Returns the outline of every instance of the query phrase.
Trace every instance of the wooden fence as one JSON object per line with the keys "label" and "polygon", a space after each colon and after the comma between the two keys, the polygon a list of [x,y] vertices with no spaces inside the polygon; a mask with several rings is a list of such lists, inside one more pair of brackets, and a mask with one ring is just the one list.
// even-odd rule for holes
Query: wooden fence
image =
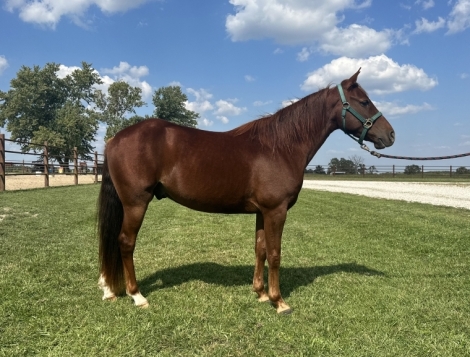
{"label": "wooden fence", "polygon": [[[6,187],[5,181],[6,176],[33,175],[40,175],[44,176],[44,187],[49,187],[50,175],[74,175],[74,185],[79,185],[79,176],[89,174],[94,175],[94,183],[97,183],[101,171],[103,159],[103,155],[95,151],[94,156],[92,161],[79,161],[78,156],[77,148],[73,148],[73,155],[69,157],[65,156],[60,158],[68,160],[68,165],[55,164],[49,155],[49,149],[53,146],[48,146],[47,141],[42,144],[32,143],[28,143],[43,149],[36,152],[27,152],[10,150],[6,150],[6,142],[10,142],[20,144],[24,142],[7,139],[4,134],[0,134],[0,191],[5,191]],[[8,160],[6,153],[27,156],[34,156],[41,159],[32,161],[24,160],[20,161],[16,160]]]}
{"label": "wooden fence", "polygon": [[335,166],[323,165],[308,165],[305,172],[306,174],[315,175],[352,176],[373,177],[378,179],[383,178],[438,178],[461,179],[466,180],[470,179],[470,167],[466,166],[446,165],[420,165],[413,164],[409,165],[375,165],[367,167],[364,165],[351,169],[350,167],[348,172],[339,168],[338,170]]}

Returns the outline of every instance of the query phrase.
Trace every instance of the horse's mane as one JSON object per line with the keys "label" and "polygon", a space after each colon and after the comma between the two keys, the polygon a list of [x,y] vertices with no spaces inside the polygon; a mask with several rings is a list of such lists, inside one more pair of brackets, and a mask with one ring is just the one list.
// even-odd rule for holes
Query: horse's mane
{"label": "horse's mane", "polygon": [[315,133],[319,133],[325,126],[326,98],[329,92],[330,88],[328,87],[307,96],[292,104],[283,108],[271,115],[267,115],[261,118],[244,124],[230,131],[233,135],[237,136],[245,134],[249,135],[251,139],[258,140],[264,146],[270,147],[274,151],[285,148],[290,151],[294,144],[315,140]]}

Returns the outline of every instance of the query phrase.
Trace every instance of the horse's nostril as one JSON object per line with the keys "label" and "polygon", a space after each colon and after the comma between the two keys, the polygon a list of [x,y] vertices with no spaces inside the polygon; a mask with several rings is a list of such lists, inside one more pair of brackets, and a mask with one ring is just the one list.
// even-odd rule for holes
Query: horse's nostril
{"label": "horse's nostril", "polygon": [[393,143],[395,140],[395,132],[392,130],[390,134],[390,138]]}

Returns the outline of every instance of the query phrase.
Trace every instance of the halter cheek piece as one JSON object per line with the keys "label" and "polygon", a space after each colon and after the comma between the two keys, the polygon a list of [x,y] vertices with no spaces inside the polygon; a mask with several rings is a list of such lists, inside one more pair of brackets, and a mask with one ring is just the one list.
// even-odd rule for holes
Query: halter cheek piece
{"label": "halter cheek piece", "polygon": [[[368,131],[372,127],[373,123],[383,114],[379,111],[373,117],[366,119],[361,115],[353,108],[350,105],[346,100],[342,87],[339,83],[337,86],[341,99],[343,107],[342,110],[342,121],[343,125],[342,129],[345,133],[347,135],[357,142],[363,147],[363,141]],[[346,121],[345,119],[347,110],[362,123],[364,128],[359,139],[356,138],[350,134],[346,132]]]}

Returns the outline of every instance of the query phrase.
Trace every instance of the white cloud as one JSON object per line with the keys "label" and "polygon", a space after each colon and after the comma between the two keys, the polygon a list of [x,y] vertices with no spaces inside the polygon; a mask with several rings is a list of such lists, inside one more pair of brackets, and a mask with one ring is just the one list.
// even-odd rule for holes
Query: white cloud
{"label": "white cloud", "polygon": [[324,34],[320,46],[321,50],[327,53],[338,55],[347,55],[353,57],[357,57],[385,53],[391,46],[391,39],[394,35],[394,32],[390,30],[386,30],[379,32],[366,26],[353,24],[346,28],[334,28]]}
{"label": "white cloud", "polygon": [[221,121],[223,124],[227,124],[229,123],[229,119],[225,116],[217,116],[217,119]]}
{"label": "white cloud", "polygon": [[98,7],[102,12],[110,14],[118,12],[125,12],[130,9],[138,7],[149,0],[119,0],[115,1],[105,0],[75,0],[71,1],[55,0],[37,0],[33,1],[25,0],[6,0],[5,7],[10,12],[19,11],[19,16],[23,21],[48,26],[54,29],[63,16],[67,16],[78,25],[84,25],[83,19],[88,9],[94,6]]}
{"label": "white cloud", "polygon": [[2,74],[5,69],[9,66],[7,59],[6,60],[5,56],[0,56],[0,75]]}
{"label": "white cloud", "polygon": [[243,112],[246,111],[246,107],[238,107],[234,105],[235,100],[219,100],[215,103],[217,108],[215,112],[213,112],[217,115],[222,116],[234,116],[239,115]]}
{"label": "white cloud", "polygon": [[283,108],[284,108],[298,101],[299,99],[294,98],[294,99],[285,100],[281,103]]}
{"label": "white cloud", "polygon": [[470,0],[457,0],[450,14],[450,18],[447,23],[448,29],[448,34],[451,34],[463,31],[470,26]]}
{"label": "white cloud", "polygon": [[201,126],[209,127],[213,125],[213,121],[210,120],[206,118],[203,118],[198,120],[198,124]]}
{"label": "white cloud", "polygon": [[301,62],[307,61],[311,53],[309,49],[307,47],[303,47],[301,51],[297,55],[297,59],[300,63]]}
{"label": "white cloud", "polygon": [[426,10],[431,8],[435,6],[434,0],[417,0],[416,3],[422,5],[423,9]]}
{"label": "white cloud", "polygon": [[[134,87],[142,88],[142,96],[145,101],[152,97],[152,87],[145,81],[140,81],[140,76],[144,76],[148,75],[148,68],[145,66],[135,67],[137,66],[131,66],[125,62],[120,62],[120,65],[111,69],[103,69],[102,73],[112,74],[112,76],[105,75],[101,75],[100,72],[96,71],[103,82],[103,84],[97,85],[96,88],[101,90],[106,93],[111,84],[119,80],[123,81]],[[73,71],[82,69],[81,67],[60,65],[57,74],[58,78],[63,78],[72,73]]]}
{"label": "white cloud", "polygon": [[251,82],[255,81],[255,78],[250,75],[245,75],[244,78],[246,82]]}
{"label": "white cloud", "polygon": [[338,55],[363,55],[378,54],[383,52],[390,47],[394,32],[389,30],[377,31],[368,27],[354,24],[344,28],[337,27],[344,19],[343,12],[348,9],[357,9],[369,7],[373,1],[346,0],[324,1],[292,0],[288,1],[276,0],[229,0],[235,8],[235,14],[226,16],[226,29],[233,41],[242,41],[255,39],[272,38],[280,44],[316,44],[322,51]]}
{"label": "white cloud", "polygon": [[261,101],[257,101],[253,102],[253,105],[258,107],[260,106],[264,106],[272,103],[272,100],[268,100],[270,101],[264,101],[266,102]]}
{"label": "white cloud", "polygon": [[439,16],[438,21],[432,22],[434,21],[428,21],[427,19],[423,18],[420,20],[415,21],[415,23],[416,29],[412,32],[416,34],[427,32],[425,33],[428,33],[433,32],[441,28],[445,27],[446,23],[445,19]]}
{"label": "white cloud", "polygon": [[64,78],[68,75],[70,75],[76,70],[80,70],[81,68],[82,67],[74,66],[69,66],[61,65],[59,66],[59,70],[57,73],[58,78]]}
{"label": "white cloud", "polygon": [[400,106],[399,104],[391,102],[374,102],[375,106],[387,117],[394,117],[406,115],[413,114],[423,111],[434,110],[434,107],[427,103],[426,102],[421,105],[413,105],[409,104],[404,106]]}
{"label": "white cloud", "polygon": [[368,91],[375,94],[384,94],[401,92],[411,90],[428,90],[434,87],[438,84],[437,79],[430,78],[423,70],[413,65],[408,64],[400,65],[384,55],[368,57],[367,59],[359,59],[344,57],[339,58],[332,61],[321,68],[309,73],[301,88],[306,91],[315,91],[326,86],[331,83],[338,84],[344,79],[348,78],[362,67],[358,82]]}
{"label": "white cloud", "polygon": [[106,82],[113,82],[119,80],[123,81],[134,87],[142,88],[142,97],[147,100],[152,97],[153,88],[145,81],[143,81],[139,78],[145,76],[149,75],[149,70],[147,66],[132,66],[126,62],[120,62],[119,66],[116,66],[110,69],[105,68],[101,72],[112,75],[112,77],[104,76],[103,79]]}
{"label": "white cloud", "polygon": [[273,54],[281,54],[285,52],[280,48],[276,48],[273,52]]}
{"label": "white cloud", "polygon": [[210,102],[211,97],[212,99],[212,94],[203,89],[195,90],[191,88],[187,88],[187,92],[196,97],[196,100],[192,102],[187,102],[186,104],[186,108],[192,111],[194,111],[198,113],[202,113],[212,109],[214,108],[212,104]]}
{"label": "white cloud", "polygon": [[469,74],[464,72],[465,73],[461,73],[460,76],[461,79],[465,79],[469,77]]}
{"label": "white cloud", "polygon": [[104,69],[103,72],[105,73],[112,74],[118,76],[124,76],[128,75],[132,77],[136,77],[138,78],[143,76],[147,76],[149,74],[149,70],[148,67],[144,66],[136,67],[138,66],[132,66],[126,62],[120,62],[119,66],[116,66],[111,69]]}

